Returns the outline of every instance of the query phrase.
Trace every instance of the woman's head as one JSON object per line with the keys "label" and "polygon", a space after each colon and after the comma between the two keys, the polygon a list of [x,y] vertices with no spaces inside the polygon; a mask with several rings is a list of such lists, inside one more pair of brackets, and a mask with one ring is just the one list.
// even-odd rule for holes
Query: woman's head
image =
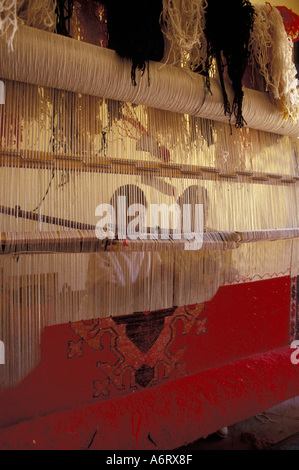
{"label": "woman's head", "polygon": [[205,227],[208,219],[209,203],[207,191],[203,186],[193,185],[186,188],[178,200],[178,204],[181,210],[181,214],[183,214],[184,205],[191,205],[191,230],[195,232],[195,204],[203,204],[203,227]]}

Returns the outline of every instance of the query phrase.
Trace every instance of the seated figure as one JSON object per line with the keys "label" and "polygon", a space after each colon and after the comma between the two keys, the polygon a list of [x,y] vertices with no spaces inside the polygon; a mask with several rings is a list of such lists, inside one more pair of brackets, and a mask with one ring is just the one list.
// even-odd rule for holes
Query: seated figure
{"label": "seated figure", "polygon": [[[150,311],[172,306],[172,299],[173,283],[167,274],[168,267],[164,266],[160,252],[154,251],[131,251],[127,248],[117,252],[101,252],[90,254],[84,296],[80,306],[79,318],[100,318],[130,314],[135,312]],[[128,184],[119,188],[114,194],[110,202],[116,213],[116,220],[118,220],[117,207],[117,197],[126,196],[126,210],[135,203],[147,208],[147,202],[143,191],[136,186]],[[127,216],[126,223],[128,227],[134,216]]]}
{"label": "seated figure", "polygon": [[[174,305],[182,305],[200,303],[211,300],[224,280],[223,260],[224,252],[221,250],[207,250],[203,248],[195,251],[181,251],[175,252],[174,301]],[[190,229],[193,234],[196,230],[196,221],[195,210],[196,204],[203,205],[202,215],[203,219],[201,224],[198,225],[203,232],[202,236],[209,236],[208,233],[214,231],[207,226],[209,201],[206,189],[200,186],[194,185],[187,188],[177,201],[182,213],[186,204],[191,205],[191,220]]]}

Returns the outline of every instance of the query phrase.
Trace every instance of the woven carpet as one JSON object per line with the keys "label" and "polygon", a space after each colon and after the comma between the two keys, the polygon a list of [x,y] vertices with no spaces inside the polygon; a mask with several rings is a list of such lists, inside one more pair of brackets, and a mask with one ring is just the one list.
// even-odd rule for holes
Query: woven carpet
{"label": "woven carpet", "polygon": [[[41,339],[41,360],[35,369],[16,387],[3,391],[0,395],[0,449],[82,449],[163,450],[176,448],[211,434],[222,427],[238,422],[299,394],[299,367],[290,361],[290,278],[286,276],[274,279],[221,287],[211,302],[153,312],[141,312],[130,315],[50,326],[46,328]],[[293,315],[297,320],[297,303]],[[291,328],[297,332],[297,322]]]}

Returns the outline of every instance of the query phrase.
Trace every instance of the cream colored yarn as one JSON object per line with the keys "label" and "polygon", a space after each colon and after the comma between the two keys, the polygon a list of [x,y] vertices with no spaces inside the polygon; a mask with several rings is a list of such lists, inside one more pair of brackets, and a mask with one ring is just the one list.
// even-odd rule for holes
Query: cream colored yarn
{"label": "cream colored yarn", "polygon": [[13,39],[16,32],[18,28],[17,15],[17,2],[14,0],[2,0],[0,3],[0,36],[7,34],[7,41],[9,49],[13,51]]}
{"label": "cream colored yarn", "polygon": [[272,99],[278,106],[285,120],[289,117],[296,121],[299,109],[299,95],[296,77],[296,69],[293,60],[293,55],[292,42],[286,33],[281,15],[278,9],[268,4],[263,5],[255,5],[256,16],[253,29],[250,40],[249,47],[251,54],[249,61],[252,64],[256,63],[259,71],[265,80],[266,88]]}
{"label": "cream colored yarn", "polygon": [[18,0],[17,3],[18,12],[17,10],[18,17],[24,24],[40,29],[50,31],[54,31],[56,27],[56,16],[55,12],[56,8],[56,0]]}
{"label": "cream colored yarn", "polygon": [[7,34],[7,42],[9,50],[13,50],[13,43],[15,34],[18,29],[19,24],[22,24],[43,30],[54,32],[56,28],[56,0],[0,0],[0,36]]}
{"label": "cream colored yarn", "polygon": [[163,0],[163,10],[161,18],[163,27],[164,34],[169,43],[169,50],[166,58],[166,62],[175,65],[183,66],[189,69],[194,70],[199,67],[204,68],[206,57],[206,39],[204,34],[205,20],[205,11],[207,4],[207,0]]}

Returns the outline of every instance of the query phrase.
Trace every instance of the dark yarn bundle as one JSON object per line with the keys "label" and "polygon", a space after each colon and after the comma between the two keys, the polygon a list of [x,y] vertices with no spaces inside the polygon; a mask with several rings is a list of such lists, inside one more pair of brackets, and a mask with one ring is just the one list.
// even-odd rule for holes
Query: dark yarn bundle
{"label": "dark yarn bundle", "polygon": [[162,0],[103,0],[107,7],[108,41],[108,47],[116,51],[120,57],[132,60],[131,78],[133,86],[136,86],[136,69],[140,70],[144,74],[146,67],[148,68],[149,60],[159,61],[163,58],[164,52],[164,39],[160,24],[160,17],[162,10]]}
{"label": "dark yarn bundle", "polygon": [[57,0],[56,9],[56,15],[57,19],[56,22],[56,26],[57,34],[58,34],[69,37],[70,35],[70,20],[72,16],[73,12],[73,6],[74,0]]}
{"label": "dark yarn bundle", "polygon": [[[235,127],[240,128],[246,123],[242,115],[243,92],[242,85],[242,80],[246,66],[248,62],[249,52],[248,47],[251,31],[253,27],[255,14],[254,8],[248,0],[228,0],[224,1],[214,0],[208,0],[205,18],[205,33],[207,41],[207,52],[206,71],[211,70],[213,59],[216,60],[222,91],[224,104],[224,112],[231,117],[233,114],[236,118]],[[234,95],[232,107],[230,105],[224,83],[224,69],[227,65],[227,72],[232,84]],[[207,75],[207,85],[210,89],[209,77]]]}

